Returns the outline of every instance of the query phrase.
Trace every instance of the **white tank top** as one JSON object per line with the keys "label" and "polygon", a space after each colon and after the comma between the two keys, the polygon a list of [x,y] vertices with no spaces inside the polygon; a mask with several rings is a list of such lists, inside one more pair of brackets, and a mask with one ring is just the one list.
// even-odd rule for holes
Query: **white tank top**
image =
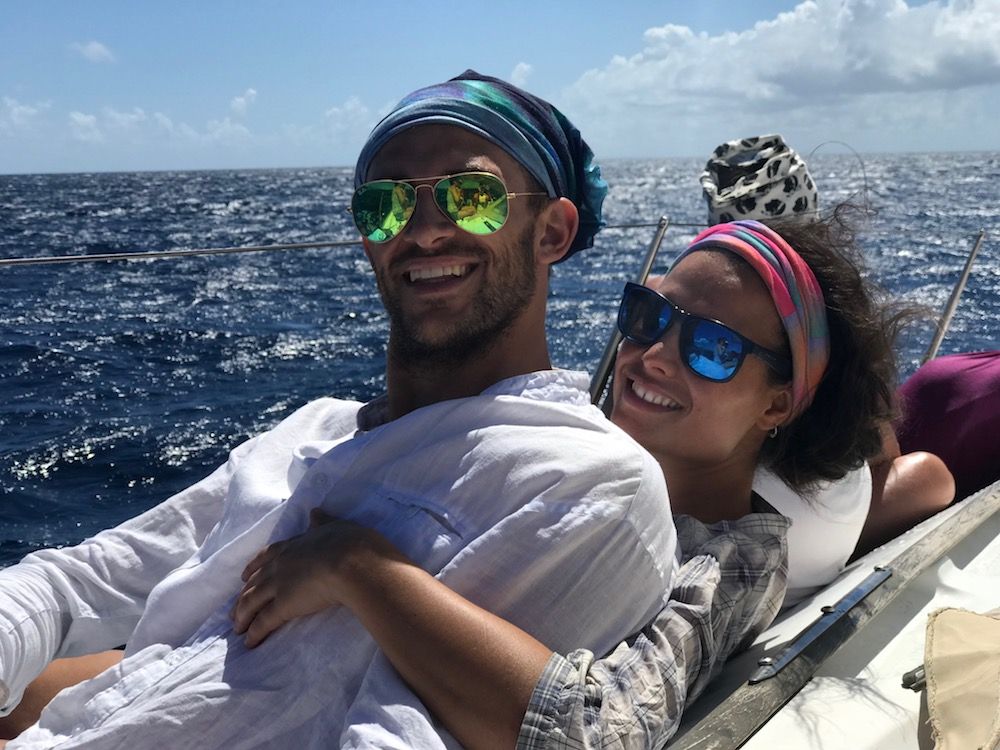
{"label": "white tank top", "polygon": [[783,515],[793,520],[787,535],[788,551],[788,586],[783,608],[790,607],[829,583],[840,573],[855,548],[871,503],[872,487],[871,473],[867,463],[862,468],[850,472],[839,480],[822,483],[814,495],[804,497],[792,489],[769,470],[758,469],[752,489]]}

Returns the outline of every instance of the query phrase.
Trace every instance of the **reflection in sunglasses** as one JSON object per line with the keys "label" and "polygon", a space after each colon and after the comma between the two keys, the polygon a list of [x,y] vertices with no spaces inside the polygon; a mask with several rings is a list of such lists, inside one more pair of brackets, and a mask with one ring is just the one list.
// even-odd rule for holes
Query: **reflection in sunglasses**
{"label": "reflection in sunglasses", "polygon": [[484,172],[468,172],[457,174],[410,180],[378,180],[362,184],[353,194],[351,210],[356,225],[364,237],[373,242],[385,242],[400,234],[415,210],[417,190],[425,187],[431,190],[436,205],[441,212],[463,230],[476,235],[492,234],[502,228],[508,216],[508,198],[531,195],[547,195],[541,192],[509,192],[501,179],[496,175]]}

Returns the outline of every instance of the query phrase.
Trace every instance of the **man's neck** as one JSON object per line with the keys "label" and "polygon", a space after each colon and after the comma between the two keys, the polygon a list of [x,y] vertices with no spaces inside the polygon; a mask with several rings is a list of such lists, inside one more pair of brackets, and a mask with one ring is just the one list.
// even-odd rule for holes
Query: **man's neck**
{"label": "man's neck", "polygon": [[541,370],[552,369],[544,336],[533,342],[521,342],[515,347],[508,341],[500,341],[485,352],[458,360],[399,361],[390,347],[387,366],[387,393],[390,419],[396,419],[416,409],[442,401],[478,395],[491,386],[505,379]]}

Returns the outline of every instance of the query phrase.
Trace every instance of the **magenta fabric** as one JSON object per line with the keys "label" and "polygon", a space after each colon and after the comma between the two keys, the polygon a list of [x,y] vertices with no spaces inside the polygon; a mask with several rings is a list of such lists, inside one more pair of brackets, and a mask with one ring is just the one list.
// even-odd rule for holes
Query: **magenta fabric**
{"label": "magenta fabric", "polygon": [[942,356],[930,361],[917,370],[898,390],[904,414],[896,428],[901,452],[928,451],[940,456],[953,474],[956,482],[956,498],[960,499],[1000,479],[1000,350]]}

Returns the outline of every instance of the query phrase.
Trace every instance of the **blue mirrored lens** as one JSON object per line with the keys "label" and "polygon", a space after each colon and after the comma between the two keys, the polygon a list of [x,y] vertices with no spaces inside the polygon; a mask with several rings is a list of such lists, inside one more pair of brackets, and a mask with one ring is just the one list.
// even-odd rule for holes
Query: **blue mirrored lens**
{"label": "blue mirrored lens", "polygon": [[744,356],[742,340],[736,333],[718,324],[705,320],[700,320],[694,325],[686,356],[690,368],[700,375],[709,379],[719,381],[727,380],[734,376]]}

